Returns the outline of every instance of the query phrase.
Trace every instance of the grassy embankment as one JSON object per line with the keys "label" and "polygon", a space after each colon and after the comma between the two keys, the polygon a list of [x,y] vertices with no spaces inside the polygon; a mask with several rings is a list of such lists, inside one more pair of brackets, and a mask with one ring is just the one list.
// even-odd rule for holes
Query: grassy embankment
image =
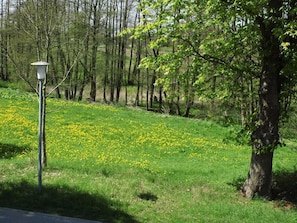
{"label": "grassy embankment", "polygon": [[[297,153],[289,148],[281,148],[276,151],[274,166],[276,188],[282,189],[290,202],[283,200],[266,201],[245,199],[241,197],[237,189],[246,175],[249,167],[250,147],[239,146],[225,140],[229,130],[214,123],[150,113],[135,109],[61,101],[49,99],[47,103],[47,115],[46,126],[48,167],[43,170],[43,192],[38,194],[37,185],[37,151],[38,101],[36,96],[0,88],[0,206],[17,208],[110,222],[178,222],[297,222],[295,200],[287,196],[296,196],[296,176],[295,169]],[[286,175],[286,183],[282,182]]]}

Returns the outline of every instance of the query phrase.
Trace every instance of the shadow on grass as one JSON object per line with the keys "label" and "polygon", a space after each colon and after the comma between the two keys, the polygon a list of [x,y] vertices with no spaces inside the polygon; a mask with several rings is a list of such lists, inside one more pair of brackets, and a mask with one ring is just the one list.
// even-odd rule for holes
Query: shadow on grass
{"label": "shadow on grass", "polygon": [[286,202],[290,203],[295,207],[293,208],[297,209],[297,170],[293,170],[295,171],[278,171],[274,173],[274,177],[272,191],[273,200],[283,201]]}
{"label": "shadow on grass", "polygon": [[140,193],[138,196],[140,199],[150,201],[157,201],[158,199],[158,197],[150,192],[146,192],[148,193]]}
{"label": "shadow on grass", "polygon": [[27,151],[28,151],[32,150],[27,146],[18,146],[11,144],[6,144],[0,143],[0,159],[9,159],[14,157]]}
{"label": "shadow on grass", "polygon": [[137,223],[137,222],[133,217],[121,210],[123,208],[124,204],[114,201],[110,201],[101,195],[95,194],[91,194],[77,190],[77,189],[66,186],[45,186],[42,188],[42,192],[38,192],[37,185],[33,185],[26,181],[15,183],[0,183],[0,206],[4,207],[20,209],[30,211],[34,211],[52,214],[58,214],[58,215],[106,222]]}
{"label": "shadow on grass", "polygon": [[[282,171],[277,171],[273,173],[272,190],[272,195],[271,199],[276,202],[278,206],[286,208],[293,209],[297,210],[297,170],[290,171],[284,170],[280,170]],[[245,180],[245,178],[239,178],[235,180],[229,184],[233,186],[238,190],[240,190]]]}

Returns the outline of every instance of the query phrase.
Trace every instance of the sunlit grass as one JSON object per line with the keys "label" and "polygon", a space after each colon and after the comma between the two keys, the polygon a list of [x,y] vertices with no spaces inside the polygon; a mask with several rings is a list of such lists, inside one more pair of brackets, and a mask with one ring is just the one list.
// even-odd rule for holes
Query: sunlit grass
{"label": "sunlit grass", "polygon": [[[229,130],[213,123],[176,117],[170,117],[129,108],[60,101],[53,99],[47,99],[46,136],[48,167],[43,170],[44,191],[42,195],[34,192],[37,187],[37,147],[38,101],[35,95],[25,94],[5,89],[0,89],[0,163],[0,187],[7,188],[0,191],[0,205],[37,210],[112,222],[296,222],[296,212],[294,208],[288,209],[276,208],[274,202],[253,201],[242,198],[236,188],[235,182],[245,177],[249,168],[250,151],[248,147],[240,146],[225,140]],[[294,170],[297,154],[288,148],[282,148],[276,151],[275,170]],[[84,203],[84,210],[79,211],[79,201],[72,202],[72,199],[82,199],[86,194],[95,200]],[[24,199],[30,199],[30,195],[37,199],[36,204],[17,201]],[[24,194],[12,188],[22,188],[26,188]]]}

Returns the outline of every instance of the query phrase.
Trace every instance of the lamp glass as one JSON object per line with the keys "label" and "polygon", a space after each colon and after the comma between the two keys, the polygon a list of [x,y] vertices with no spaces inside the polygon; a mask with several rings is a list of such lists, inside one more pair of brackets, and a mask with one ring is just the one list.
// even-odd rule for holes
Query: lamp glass
{"label": "lamp glass", "polygon": [[41,80],[45,79],[46,75],[46,66],[42,65],[38,65],[40,66],[37,66],[37,77],[40,81]]}

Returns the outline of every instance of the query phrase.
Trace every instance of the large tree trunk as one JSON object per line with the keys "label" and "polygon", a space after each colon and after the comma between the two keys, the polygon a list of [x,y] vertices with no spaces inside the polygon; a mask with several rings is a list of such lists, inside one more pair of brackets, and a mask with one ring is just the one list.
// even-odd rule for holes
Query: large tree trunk
{"label": "large tree trunk", "polygon": [[274,20],[266,20],[260,17],[257,21],[259,25],[262,36],[261,46],[263,51],[262,58],[262,71],[260,76],[259,97],[259,114],[258,119],[255,123],[255,129],[251,136],[252,148],[252,155],[249,173],[247,178],[243,185],[242,190],[243,194],[247,197],[253,197],[256,195],[263,197],[270,198],[271,194],[272,165],[273,157],[273,152],[279,142],[279,129],[280,107],[280,94],[281,90],[280,73],[283,67],[283,59],[280,50],[280,43],[278,38],[273,34],[273,30],[278,27],[277,18],[282,16],[279,9],[282,5],[280,0],[271,0],[269,3],[269,9],[266,9],[271,12],[271,17],[276,19]]}
{"label": "large tree trunk", "polygon": [[[263,66],[264,71],[260,82],[259,97],[259,104],[260,106],[259,117],[255,125],[256,128],[251,136],[252,146],[252,155],[249,173],[247,178],[243,186],[242,191],[246,197],[253,197],[257,195],[264,197],[270,198],[271,192],[272,164],[274,150],[278,144],[279,140],[279,123],[280,113],[279,90],[279,85],[278,80],[280,70],[277,72],[277,66],[271,65],[269,67],[269,63]],[[277,65],[277,61],[273,60]],[[271,59],[277,59],[272,57],[271,57]]]}
{"label": "large tree trunk", "polygon": [[266,70],[268,75],[262,78],[259,91],[259,102],[260,107],[259,118],[255,124],[256,129],[254,131],[251,138],[252,144],[252,155],[249,174],[247,179],[244,184],[242,190],[245,196],[250,197],[257,195],[270,198],[271,192],[271,186],[272,166],[273,152],[279,141],[279,120],[280,116],[279,87],[278,79],[279,75],[278,73],[271,73],[270,68],[266,67]]}

